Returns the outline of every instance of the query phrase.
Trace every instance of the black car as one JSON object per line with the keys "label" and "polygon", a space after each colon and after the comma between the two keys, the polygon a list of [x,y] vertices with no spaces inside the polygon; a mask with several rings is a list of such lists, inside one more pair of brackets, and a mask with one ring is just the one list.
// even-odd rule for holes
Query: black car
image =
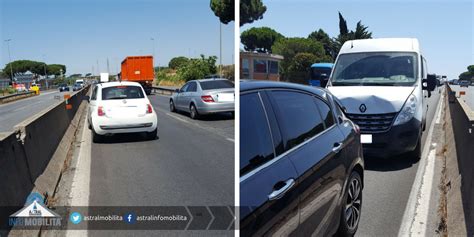
{"label": "black car", "polygon": [[242,236],[311,236],[330,236],[334,234],[351,235],[356,232],[361,215],[364,163],[359,128],[345,116],[339,102],[326,89],[295,84],[265,81],[242,81],[240,85],[240,225]]}
{"label": "black car", "polygon": [[59,87],[59,91],[61,92],[66,91],[70,91],[69,86],[66,84],[61,84]]}

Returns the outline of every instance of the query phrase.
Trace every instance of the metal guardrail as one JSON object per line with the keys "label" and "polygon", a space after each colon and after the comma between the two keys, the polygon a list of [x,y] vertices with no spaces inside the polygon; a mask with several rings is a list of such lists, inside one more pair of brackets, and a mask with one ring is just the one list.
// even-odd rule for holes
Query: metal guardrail
{"label": "metal guardrail", "polygon": [[4,104],[3,103],[15,100],[18,98],[20,98],[27,97],[35,95],[35,92],[33,91],[28,91],[28,92],[13,94],[5,96],[0,97],[0,104]]}
{"label": "metal guardrail", "polygon": [[152,92],[164,95],[172,95],[175,91],[175,90],[179,88],[171,87],[164,87],[158,86],[156,87],[152,87]]}

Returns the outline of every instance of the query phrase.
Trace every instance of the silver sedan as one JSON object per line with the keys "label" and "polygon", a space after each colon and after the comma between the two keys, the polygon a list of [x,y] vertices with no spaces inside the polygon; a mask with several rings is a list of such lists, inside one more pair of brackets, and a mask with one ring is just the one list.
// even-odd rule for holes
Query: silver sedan
{"label": "silver sedan", "polygon": [[189,80],[184,86],[176,90],[171,97],[169,103],[170,107],[170,111],[174,112],[178,110],[182,111],[189,112],[192,119],[197,119],[199,115],[228,112],[234,113],[234,101],[235,97],[234,84],[226,79],[217,78],[213,79]]}

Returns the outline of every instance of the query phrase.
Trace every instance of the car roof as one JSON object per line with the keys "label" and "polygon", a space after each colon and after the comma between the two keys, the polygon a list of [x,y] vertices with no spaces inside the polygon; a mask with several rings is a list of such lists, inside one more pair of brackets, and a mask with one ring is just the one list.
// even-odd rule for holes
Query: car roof
{"label": "car roof", "polygon": [[229,81],[228,79],[224,78],[207,78],[209,79],[204,79],[190,80],[189,82],[193,81],[197,82],[201,82],[212,81],[225,80]]}
{"label": "car roof", "polygon": [[136,82],[125,81],[122,81],[118,82],[106,82],[98,84],[99,85],[103,88],[118,86],[141,86],[140,84]]}
{"label": "car roof", "polygon": [[420,53],[419,41],[415,38],[378,38],[376,39],[368,39],[350,40],[345,42],[341,48],[339,54],[353,53],[366,52],[413,52]]}
{"label": "car roof", "polygon": [[285,89],[305,91],[314,94],[318,95],[324,98],[327,98],[328,91],[326,89],[319,87],[307,86],[305,85],[286,82],[267,81],[259,80],[240,80],[240,91],[242,92],[254,90],[275,89]]}

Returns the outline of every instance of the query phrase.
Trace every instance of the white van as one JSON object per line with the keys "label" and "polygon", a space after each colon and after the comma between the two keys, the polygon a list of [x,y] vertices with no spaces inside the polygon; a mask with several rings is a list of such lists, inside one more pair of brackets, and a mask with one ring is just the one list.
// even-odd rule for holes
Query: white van
{"label": "white van", "polygon": [[81,86],[82,87],[84,87],[85,86],[84,81],[83,79],[78,79],[74,82],[77,84]]}
{"label": "white van", "polygon": [[354,40],[345,42],[340,51],[331,74],[327,89],[337,97],[346,111],[347,116],[361,128],[361,139],[365,154],[381,157],[388,157],[408,152],[415,157],[419,157],[421,152],[421,136],[426,126],[426,115],[428,108],[426,97],[430,96],[436,85],[436,75],[427,75],[427,64],[425,59],[421,54],[418,40],[413,38],[383,38],[377,39]]}

